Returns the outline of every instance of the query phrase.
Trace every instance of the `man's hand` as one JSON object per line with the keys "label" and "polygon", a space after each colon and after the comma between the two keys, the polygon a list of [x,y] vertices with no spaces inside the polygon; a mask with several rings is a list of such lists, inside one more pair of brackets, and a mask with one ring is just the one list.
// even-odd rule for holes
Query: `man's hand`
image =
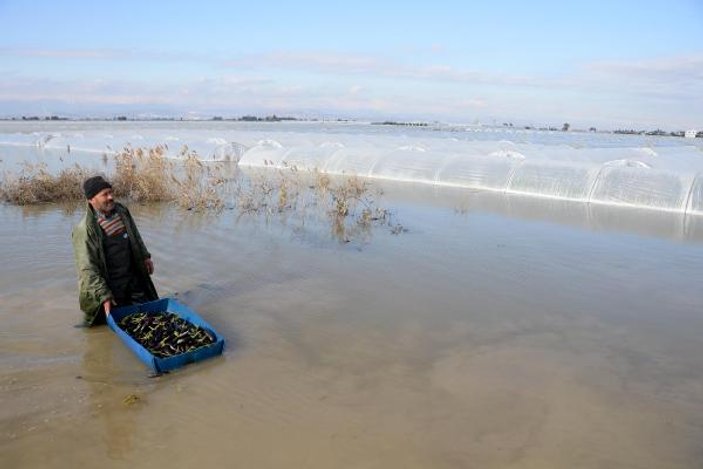
{"label": "man's hand", "polygon": [[113,299],[110,299],[103,302],[103,307],[105,312],[106,318],[110,315],[112,305],[116,304]]}
{"label": "man's hand", "polygon": [[151,258],[147,258],[146,260],[145,258],[145,264],[148,274],[151,275],[154,273],[154,266],[153,262]]}

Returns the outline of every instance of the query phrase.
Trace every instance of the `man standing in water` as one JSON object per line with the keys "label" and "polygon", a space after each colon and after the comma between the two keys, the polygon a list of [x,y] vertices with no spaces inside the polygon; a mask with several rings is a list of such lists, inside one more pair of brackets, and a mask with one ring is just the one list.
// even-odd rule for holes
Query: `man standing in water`
{"label": "man standing in water", "polygon": [[72,239],[75,261],[78,273],[79,297],[80,308],[84,313],[84,325],[91,326],[105,323],[111,308],[159,299],[150,277],[154,270],[154,265],[131,215],[126,207],[114,201],[112,187],[110,183],[100,176],[94,176],[85,181],[83,187],[87,201],[86,214],[74,228],[72,234]]}

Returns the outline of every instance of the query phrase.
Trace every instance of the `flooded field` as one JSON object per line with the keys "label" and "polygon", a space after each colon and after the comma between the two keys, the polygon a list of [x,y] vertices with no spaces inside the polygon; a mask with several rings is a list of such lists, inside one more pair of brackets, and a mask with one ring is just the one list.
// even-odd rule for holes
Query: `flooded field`
{"label": "flooded field", "polygon": [[[695,210],[698,167],[681,164],[673,181],[678,189],[667,192],[682,210],[655,210],[522,195],[371,178],[373,186],[385,190],[380,206],[391,210],[395,224],[342,233],[325,217],[244,213],[230,207],[218,214],[186,211],[169,204],[129,205],[155,262],[154,281],[161,296],[174,296],[193,308],[228,340],[224,355],[156,378],[106,327],[74,328],[81,320],[69,233],[82,212],[53,204],[30,207],[0,205],[0,445],[3,467],[153,467],[462,468],[694,468],[703,460],[703,303],[703,219]],[[101,171],[108,167],[100,156],[107,132],[131,135],[139,130],[119,125],[96,132],[87,124],[65,124],[61,131],[1,128],[4,170],[14,170],[21,161],[43,162],[54,168],[77,161]],[[456,134],[377,135],[382,131],[344,127],[330,132],[281,126],[271,135],[261,126],[223,140],[254,148],[288,158],[272,141],[273,136],[293,149],[330,140],[392,147],[408,137],[419,155],[418,138],[430,149],[438,137],[448,149]],[[514,145],[555,154],[564,146],[590,145],[601,159],[633,144],[597,138],[512,134],[513,144],[503,134],[467,140],[469,146],[513,158]],[[196,124],[156,130],[162,135],[192,132],[203,145],[222,147],[223,143]],[[663,143],[654,153],[696,157],[699,149]],[[77,150],[75,141],[82,138],[101,148]],[[596,171],[588,183],[595,186],[605,173]],[[621,164],[621,174],[645,169]],[[651,165],[659,160],[645,151]]]}
{"label": "flooded field", "polygon": [[0,284],[2,428],[0,450],[8,467],[72,467],[76,465],[190,467],[207,464],[253,467],[589,467],[692,468],[703,458],[703,338],[703,296],[700,292],[703,250],[696,224],[676,225],[676,217],[661,222],[665,229],[652,228],[645,214],[582,216],[569,205],[536,214],[516,200],[491,202],[476,194],[411,196],[391,188],[386,195],[408,231],[399,235],[377,228],[362,240],[342,244],[325,225],[309,226],[223,214],[215,218],[164,207],[131,207],[156,263],[155,283],[162,295],[176,295],[206,318],[229,341],[223,356],[155,379],[106,327],[87,330],[71,327],[80,321],[69,231],[80,215],[52,206],[34,209],[0,206]]}

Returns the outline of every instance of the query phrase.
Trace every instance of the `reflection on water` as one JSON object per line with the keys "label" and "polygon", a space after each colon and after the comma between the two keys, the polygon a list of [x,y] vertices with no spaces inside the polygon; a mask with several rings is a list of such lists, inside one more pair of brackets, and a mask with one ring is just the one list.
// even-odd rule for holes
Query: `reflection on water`
{"label": "reflection on water", "polygon": [[503,194],[480,191],[388,183],[384,185],[388,199],[430,205],[452,210],[460,216],[472,212],[488,212],[521,219],[553,223],[572,226],[581,229],[627,233],[684,241],[703,242],[703,215],[675,213],[644,209],[617,207],[595,204]]}

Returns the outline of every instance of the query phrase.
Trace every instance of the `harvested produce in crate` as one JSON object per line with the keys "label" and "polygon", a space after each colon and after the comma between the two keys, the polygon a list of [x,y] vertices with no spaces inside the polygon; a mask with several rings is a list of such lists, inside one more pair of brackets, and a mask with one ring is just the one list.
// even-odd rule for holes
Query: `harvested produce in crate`
{"label": "harvested produce in crate", "polygon": [[157,358],[164,358],[190,352],[215,342],[215,338],[212,333],[172,313],[166,312],[147,313],[143,312],[138,312],[126,316],[119,321],[119,327]]}

